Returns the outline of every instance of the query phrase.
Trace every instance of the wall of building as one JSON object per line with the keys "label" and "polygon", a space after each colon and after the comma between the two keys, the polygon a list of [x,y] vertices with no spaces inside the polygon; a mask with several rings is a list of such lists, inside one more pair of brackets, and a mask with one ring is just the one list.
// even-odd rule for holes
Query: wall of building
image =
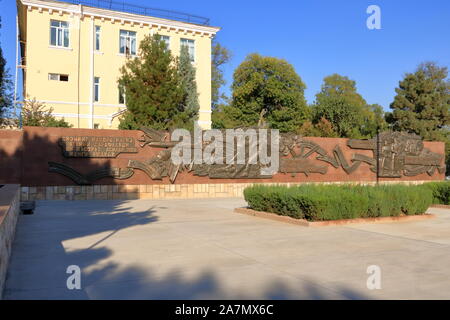
{"label": "wall of building", "polygon": [[[126,20],[120,21],[91,16],[85,16],[62,11],[51,11],[34,7],[23,7],[20,16],[21,29],[26,38],[26,73],[25,94],[27,98],[44,102],[48,107],[52,107],[54,114],[59,118],[63,118],[76,128],[93,128],[95,124],[104,129],[116,128],[119,122],[117,118],[112,118],[113,114],[125,109],[125,105],[119,103],[119,93],[117,81],[120,75],[119,71],[126,61],[127,57],[119,52],[119,36],[120,30],[135,31],[137,38],[137,48],[144,36],[157,33],[170,36],[170,49],[175,56],[179,55],[181,38],[191,39],[195,41],[195,57],[196,79],[198,88],[200,108],[199,119],[200,124],[207,128],[210,124],[211,88],[211,38],[201,33],[189,32],[183,32],[173,29],[130,22]],[[55,47],[50,45],[50,20],[64,21],[69,23],[70,35],[70,43],[68,48]],[[93,77],[100,77],[100,100],[92,104]],[[100,50],[95,52],[93,43],[95,26],[101,26]],[[49,73],[69,75],[69,82],[49,80]],[[93,121],[91,121],[91,108],[93,108]]]}

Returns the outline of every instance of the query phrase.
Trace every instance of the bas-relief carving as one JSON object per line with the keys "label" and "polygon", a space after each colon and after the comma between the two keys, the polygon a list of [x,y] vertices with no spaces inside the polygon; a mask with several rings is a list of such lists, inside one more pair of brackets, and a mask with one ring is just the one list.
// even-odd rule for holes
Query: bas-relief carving
{"label": "bas-relief carving", "polygon": [[79,185],[91,185],[97,180],[107,177],[111,177],[115,179],[127,179],[131,177],[135,172],[130,168],[109,168],[107,167],[100,169],[95,170],[89,173],[84,175],[80,173],[68,165],[61,163],[52,162],[48,162],[49,166],[48,172],[58,173],[63,175],[67,177]]}
{"label": "bas-relief carving", "polygon": [[[420,137],[412,134],[397,132],[386,132],[381,134],[376,138],[365,140],[348,139],[347,146],[352,149],[372,150],[372,157],[355,152],[348,160],[339,145],[335,146],[330,154],[318,144],[298,135],[290,133],[280,135],[280,165],[279,172],[294,175],[302,173],[307,176],[312,173],[326,174],[330,165],[336,168],[341,168],[348,174],[353,173],[364,163],[369,165],[371,171],[376,173],[380,177],[399,178],[403,176],[411,176],[420,174],[425,172],[431,176],[437,171],[441,173],[446,169],[441,166],[443,155],[434,153],[425,148]],[[177,143],[170,141],[169,133],[147,128],[142,128],[143,134],[139,140],[141,148],[151,147],[163,148],[156,156],[144,161],[129,160],[127,168],[114,168],[114,172],[110,170],[84,176],[67,166],[53,163],[51,167],[51,172],[57,172],[67,176],[77,183],[82,184],[91,183],[97,179],[108,176],[118,179],[125,179],[131,176],[135,169],[143,171],[150,179],[160,180],[167,176],[173,184],[179,172],[190,172],[194,175],[201,176],[206,176],[213,179],[248,179],[269,178],[273,176],[261,175],[261,164],[193,164],[175,166],[170,159],[171,149]],[[246,141],[246,150],[248,150],[248,141]],[[225,151],[227,143],[223,142]],[[378,163],[380,168],[377,173]],[[208,145],[204,143],[203,148]]]}
{"label": "bas-relief carving", "polygon": [[[287,172],[294,173],[301,172],[307,174],[310,172],[318,172],[319,168],[308,160],[315,155],[315,160],[326,162],[336,168],[340,167],[348,174],[355,172],[362,163],[366,163],[370,165],[370,170],[376,173],[379,177],[394,178],[399,178],[403,176],[414,176],[425,172],[431,176],[437,171],[442,174],[446,169],[441,165],[444,156],[440,154],[434,153],[424,147],[422,140],[418,135],[400,132],[385,132],[379,134],[379,136],[369,140],[348,139],[347,146],[353,149],[362,149],[372,151],[372,157],[358,153],[353,153],[349,162],[347,161],[341,148],[339,145],[335,146],[331,156],[322,148],[318,145],[299,136],[288,134],[281,138],[283,155],[292,155],[291,159],[281,159],[280,172]],[[324,174],[328,171],[324,168],[320,168],[319,173]],[[292,159],[298,159],[297,165],[292,164]],[[381,166],[377,173],[377,165]]]}
{"label": "bas-relief carving", "polygon": [[418,135],[401,132],[385,132],[379,134],[378,138],[374,138],[370,140],[349,140],[348,145],[354,149],[361,149],[372,150],[374,157],[375,163],[370,170],[376,172],[377,165],[376,161],[377,157],[379,166],[378,177],[399,178],[403,176],[414,176],[425,172],[431,176],[437,171],[440,173],[445,173],[445,167],[441,165],[445,155],[435,153],[425,148],[422,139]]}

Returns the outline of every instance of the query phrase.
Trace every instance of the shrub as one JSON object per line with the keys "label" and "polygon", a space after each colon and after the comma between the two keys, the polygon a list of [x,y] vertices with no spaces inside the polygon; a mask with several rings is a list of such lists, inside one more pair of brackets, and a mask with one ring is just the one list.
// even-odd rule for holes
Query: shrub
{"label": "shrub", "polygon": [[68,128],[72,126],[63,119],[57,119],[52,115],[53,111],[52,107],[48,108],[42,103],[38,102],[34,97],[32,100],[25,100],[22,107],[22,125],[25,126],[55,127],[63,127]]}
{"label": "shrub", "polygon": [[250,207],[255,210],[270,212],[299,219],[306,219],[310,221],[349,219],[361,217],[378,217],[423,214],[437,196],[441,197],[448,196],[448,188],[427,184],[426,186],[385,185],[379,186],[357,186],[317,185],[305,185],[292,187],[278,186],[267,186],[255,185],[244,190],[244,196]]}
{"label": "shrub", "polygon": [[450,181],[444,181],[442,182],[438,182],[426,183],[422,185],[426,188],[428,188],[432,191],[433,195],[434,201],[433,203],[438,204],[450,205]]}

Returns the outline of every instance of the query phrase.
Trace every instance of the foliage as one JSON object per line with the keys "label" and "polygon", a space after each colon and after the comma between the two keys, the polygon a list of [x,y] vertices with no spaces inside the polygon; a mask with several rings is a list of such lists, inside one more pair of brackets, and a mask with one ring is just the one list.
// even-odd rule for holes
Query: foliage
{"label": "foliage", "polygon": [[55,127],[63,127],[67,128],[72,126],[63,119],[56,119],[52,114],[53,108],[47,108],[44,104],[39,102],[35,99],[24,101],[22,108],[22,125],[25,126]]}
{"label": "foliage", "polygon": [[450,176],[450,139],[447,133],[447,135],[443,141],[445,142],[445,150],[446,168],[446,175],[449,176]]}
{"label": "foliage", "polygon": [[356,89],[356,82],[347,77],[337,74],[333,74],[325,77],[321,90],[316,96],[316,100],[312,108],[312,120],[313,124],[317,124],[323,118],[330,122],[338,137],[357,138],[373,137],[377,131],[377,127],[385,127],[382,108],[377,105],[369,106]]}
{"label": "foliage", "polygon": [[419,65],[415,72],[406,74],[403,80],[399,82],[399,86],[395,91],[397,93],[390,107],[393,111],[389,118],[394,130],[413,132],[428,140],[435,140],[441,138],[443,129],[448,129],[450,122],[450,79],[448,79],[448,71],[446,67],[440,67],[434,63],[430,62],[426,62]]}
{"label": "foliage", "polygon": [[224,94],[220,94],[220,89],[225,83],[223,72],[221,68],[224,64],[230,61],[231,57],[231,52],[226,48],[219,43],[217,41],[213,40],[211,51],[211,102],[213,112],[219,105],[221,100],[226,100],[226,96]]}
{"label": "foliage", "polygon": [[390,107],[394,111],[386,116],[387,121],[389,122],[394,130],[413,132],[428,140],[446,142],[447,173],[450,173],[450,131],[449,127],[450,123],[450,80],[448,77],[448,69],[445,67],[441,67],[432,62],[426,62],[419,65],[414,73],[407,73],[396,89],[396,95]]}
{"label": "foliage", "polygon": [[385,113],[382,106],[378,104],[367,105],[364,118],[364,122],[363,129],[364,127],[363,135],[368,138],[375,136],[378,132],[382,132],[388,130],[388,124],[385,119]]}
{"label": "foliage", "polygon": [[121,76],[118,82],[124,88],[126,97],[127,111],[121,119],[119,129],[138,129],[143,126],[161,130],[172,129],[187,119],[187,112],[183,103],[186,95],[182,85],[178,70],[178,62],[167,48],[165,43],[159,35],[154,36],[147,36],[141,41],[137,57],[129,58],[126,63],[121,69]]}
{"label": "foliage", "polygon": [[224,107],[222,111],[224,114],[221,122],[232,127],[244,126],[245,127],[256,126],[261,119],[261,115],[264,114],[264,120],[272,129],[278,129],[283,132],[296,131],[308,118],[308,108],[304,96],[305,85],[295,71],[293,67],[287,61],[271,57],[264,57],[258,54],[250,54],[236,69],[233,76],[232,92],[232,101],[231,105]]}
{"label": "foliage", "polygon": [[438,204],[450,205],[450,181],[447,181],[443,182],[437,182],[427,183],[423,184],[424,187],[429,188],[432,190],[434,200],[433,203]]}
{"label": "foliage", "polygon": [[187,124],[192,124],[193,129],[193,120],[197,118],[199,109],[200,108],[198,98],[198,94],[196,80],[196,71],[194,67],[191,62],[187,46],[182,46],[180,51],[180,55],[178,67],[179,76],[180,80],[180,84],[183,90],[183,100],[180,111],[177,118],[178,123],[176,123],[176,128],[186,127]]}
{"label": "foliage", "polygon": [[317,137],[338,137],[337,133],[335,131],[331,122],[326,119],[323,117],[317,122],[319,123],[314,124],[310,121],[305,122],[299,130],[299,133],[304,136]]}
{"label": "foliage", "polygon": [[391,185],[371,186],[353,186],[347,185],[343,186],[333,185],[304,185],[292,187],[278,186],[267,186],[255,185],[245,189],[243,194],[251,209],[259,211],[264,211],[311,221],[349,219],[363,217],[375,217],[423,214],[433,202],[433,193],[431,188],[422,186]]}
{"label": "foliage", "polygon": [[239,127],[240,124],[234,117],[230,116],[233,112],[236,109],[234,109],[228,104],[219,104],[216,108],[212,110],[211,121],[212,119],[212,128],[215,129],[223,129],[234,128]]}

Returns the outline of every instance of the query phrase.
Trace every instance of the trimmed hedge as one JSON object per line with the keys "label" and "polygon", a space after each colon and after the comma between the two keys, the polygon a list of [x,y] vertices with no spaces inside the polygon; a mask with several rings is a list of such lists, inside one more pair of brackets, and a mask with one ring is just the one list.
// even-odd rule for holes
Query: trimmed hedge
{"label": "trimmed hedge", "polygon": [[439,204],[450,205],[450,181],[446,181],[444,182],[437,182],[427,183],[423,184],[423,186],[431,189],[433,193],[433,204]]}
{"label": "trimmed hedge", "polygon": [[244,189],[244,198],[253,210],[269,212],[300,219],[311,221],[346,219],[365,217],[376,217],[423,214],[432,203],[448,204],[450,191],[450,182],[428,183],[421,185],[381,185],[377,186],[349,185],[303,185],[290,187],[282,186],[271,186],[255,185]]}

